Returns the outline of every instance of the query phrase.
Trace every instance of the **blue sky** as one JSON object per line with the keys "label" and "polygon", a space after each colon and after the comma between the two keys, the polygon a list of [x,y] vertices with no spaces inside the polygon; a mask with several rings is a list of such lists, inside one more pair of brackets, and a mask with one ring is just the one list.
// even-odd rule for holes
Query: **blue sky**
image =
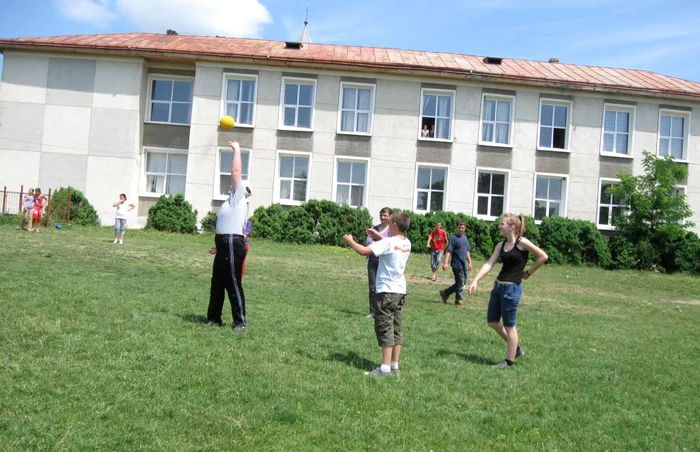
{"label": "blue sky", "polygon": [[287,0],[23,0],[0,0],[0,37],[38,36],[146,31],[163,32],[170,27],[182,34],[238,36],[278,40],[295,40],[302,29],[305,10],[309,6],[309,28],[314,42],[425,50],[539,60],[555,57],[566,63],[645,69],[694,81],[700,81],[700,2],[693,0],[482,0],[402,1],[372,0],[309,0],[296,2]]}

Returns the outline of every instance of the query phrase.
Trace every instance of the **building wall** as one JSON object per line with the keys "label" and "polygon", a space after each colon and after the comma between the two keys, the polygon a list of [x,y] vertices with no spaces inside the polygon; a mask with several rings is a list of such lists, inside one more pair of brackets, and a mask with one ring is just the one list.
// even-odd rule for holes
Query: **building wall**
{"label": "building wall", "polygon": [[[84,191],[106,224],[114,221],[111,204],[121,191],[138,200],[138,223],[144,224],[148,209],[158,198],[145,192],[144,157],[148,149],[179,149],[188,153],[186,196],[202,217],[219,206],[215,193],[219,149],[225,149],[229,140],[237,140],[250,153],[249,176],[254,195],[250,200],[250,211],[276,201],[274,185],[280,151],[310,154],[309,199],[332,199],[336,158],[353,157],[369,159],[366,206],[375,217],[382,206],[415,209],[416,170],[420,164],[448,168],[444,209],[475,215],[476,167],[506,170],[510,175],[507,210],[532,215],[536,172],[567,177],[566,216],[596,222],[600,178],[615,178],[620,171],[641,173],[642,151],[658,152],[659,109],[673,107],[691,111],[688,169],[687,196],[696,213],[691,220],[700,225],[700,107],[695,103],[557,89],[516,88],[470,82],[447,81],[369,74],[360,77],[349,73],[198,63],[194,67],[157,65],[137,59],[82,58],[7,52],[0,87],[0,184],[17,189],[19,185],[57,188],[69,185]],[[149,74],[194,76],[194,90],[191,124],[187,126],[147,123]],[[222,113],[222,87],[225,73],[256,74],[258,82],[254,127],[239,126],[229,133],[220,130],[217,123]],[[312,77],[317,81],[313,132],[279,130],[281,84],[284,76]],[[340,85],[344,81],[376,84],[372,136],[337,134]],[[436,142],[417,139],[420,120],[421,88],[454,90],[453,142]],[[515,96],[512,146],[500,147],[478,144],[483,93],[503,93]],[[635,107],[633,158],[604,156],[600,154],[604,105],[613,102]],[[540,102],[543,97],[573,101],[568,152],[537,150]]]}

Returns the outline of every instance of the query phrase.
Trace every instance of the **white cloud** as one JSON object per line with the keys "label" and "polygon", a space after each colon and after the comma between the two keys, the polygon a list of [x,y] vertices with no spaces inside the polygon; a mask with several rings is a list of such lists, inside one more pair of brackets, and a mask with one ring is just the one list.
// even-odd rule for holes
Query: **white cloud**
{"label": "white cloud", "polygon": [[57,0],[60,14],[77,21],[96,23],[112,22],[120,18],[142,31],[163,32],[167,29],[172,29],[184,34],[217,35],[244,37],[259,37],[263,26],[273,21],[267,8],[258,0]]}

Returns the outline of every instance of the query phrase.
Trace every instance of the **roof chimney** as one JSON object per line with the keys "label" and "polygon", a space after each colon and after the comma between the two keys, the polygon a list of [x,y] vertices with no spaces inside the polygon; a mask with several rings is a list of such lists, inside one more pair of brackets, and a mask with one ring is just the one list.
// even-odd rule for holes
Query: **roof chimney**
{"label": "roof chimney", "polygon": [[489,64],[500,65],[502,62],[503,58],[497,57],[485,57],[483,60],[484,63]]}
{"label": "roof chimney", "polygon": [[178,35],[178,32],[172,29],[167,29],[166,32],[167,35]]}
{"label": "roof chimney", "polygon": [[549,63],[559,63],[559,59],[554,57],[548,60]]}

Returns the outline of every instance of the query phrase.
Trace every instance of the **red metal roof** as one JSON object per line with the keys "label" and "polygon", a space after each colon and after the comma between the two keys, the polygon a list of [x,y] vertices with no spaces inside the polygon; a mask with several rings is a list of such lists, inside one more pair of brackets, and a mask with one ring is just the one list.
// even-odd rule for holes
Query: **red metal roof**
{"label": "red metal roof", "polygon": [[333,68],[358,71],[429,75],[461,79],[481,79],[525,85],[539,85],[608,91],[619,91],[650,96],[663,96],[679,98],[700,98],[700,83],[642,70],[620,69],[504,58],[500,65],[486,64],[481,56],[384,48],[321,44],[306,44],[300,49],[287,49],[284,42],[252,39],[141,33],[86,35],[0,39],[0,49],[119,54],[142,56],[148,58],[167,58],[179,60],[227,60],[234,62],[257,60],[258,64]]}

